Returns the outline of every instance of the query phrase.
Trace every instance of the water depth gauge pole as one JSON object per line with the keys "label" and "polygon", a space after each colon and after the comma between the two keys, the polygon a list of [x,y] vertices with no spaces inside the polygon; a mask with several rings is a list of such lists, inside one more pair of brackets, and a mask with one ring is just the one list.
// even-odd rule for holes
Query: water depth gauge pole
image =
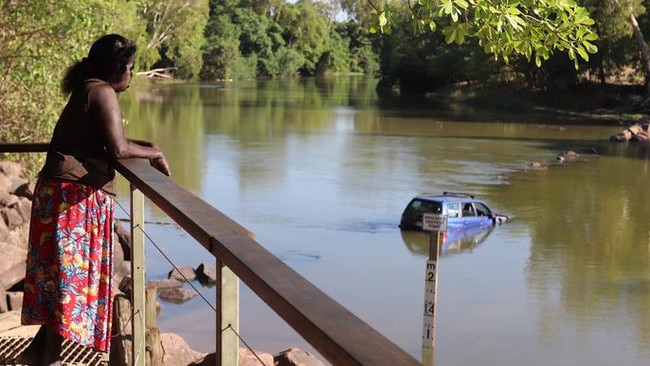
{"label": "water depth gauge pole", "polygon": [[444,234],[447,230],[447,215],[424,213],[422,229],[429,232],[429,258],[426,263],[425,290],[423,321],[422,348],[422,364],[426,366],[434,366],[435,334],[436,306],[438,275],[438,258],[440,253],[440,249],[444,240]]}

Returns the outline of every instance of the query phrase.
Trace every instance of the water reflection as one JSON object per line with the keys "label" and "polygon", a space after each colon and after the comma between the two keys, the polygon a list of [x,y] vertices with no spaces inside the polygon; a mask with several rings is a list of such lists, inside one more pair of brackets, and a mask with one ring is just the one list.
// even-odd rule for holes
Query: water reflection
{"label": "water reflection", "polygon": [[[474,228],[470,230],[449,232],[444,235],[444,240],[440,248],[440,255],[448,255],[459,254],[465,252],[471,253],[476,248],[487,239],[496,227],[493,226],[488,228]],[[406,246],[413,254],[428,257],[430,248],[430,234],[426,232],[416,231],[401,230],[401,236],[403,241]]]}

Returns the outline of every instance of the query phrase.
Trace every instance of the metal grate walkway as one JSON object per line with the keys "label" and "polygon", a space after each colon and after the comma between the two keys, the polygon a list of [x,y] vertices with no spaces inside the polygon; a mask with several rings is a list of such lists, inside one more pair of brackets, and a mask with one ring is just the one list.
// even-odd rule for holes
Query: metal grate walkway
{"label": "metal grate walkway", "polygon": [[[67,366],[75,365],[76,366],[86,365],[91,366],[104,366],[108,365],[108,355],[94,352],[92,349],[77,344],[68,340],[64,340],[62,355],[63,360],[62,365]],[[4,337],[0,337],[0,366],[17,366],[22,364],[16,363],[16,360],[32,341],[33,337],[20,337],[16,336]]]}

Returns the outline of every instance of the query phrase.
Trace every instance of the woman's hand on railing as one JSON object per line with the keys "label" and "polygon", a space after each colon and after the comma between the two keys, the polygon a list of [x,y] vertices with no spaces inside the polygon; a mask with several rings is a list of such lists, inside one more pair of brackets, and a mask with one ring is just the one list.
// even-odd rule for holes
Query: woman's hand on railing
{"label": "woman's hand on railing", "polygon": [[150,159],[150,162],[151,166],[158,170],[167,176],[171,176],[171,174],[169,166],[164,156],[161,156],[161,157]]}

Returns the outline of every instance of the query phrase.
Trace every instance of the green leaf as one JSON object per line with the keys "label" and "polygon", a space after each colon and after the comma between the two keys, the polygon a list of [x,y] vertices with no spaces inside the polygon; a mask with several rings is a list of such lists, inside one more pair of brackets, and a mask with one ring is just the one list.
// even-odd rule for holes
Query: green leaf
{"label": "green leaf", "polygon": [[468,9],[469,5],[469,3],[467,1],[463,0],[455,0],[454,3],[460,8],[464,9]]}
{"label": "green leaf", "polygon": [[578,54],[582,57],[583,60],[588,61],[589,61],[589,56],[585,49],[581,46],[578,46],[577,49]]}
{"label": "green leaf", "polygon": [[387,16],[385,11],[379,14],[379,23],[380,27],[381,27],[385,26],[388,22]]}
{"label": "green leaf", "polygon": [[452,1],[449,1],[444,4],[443,5],[444,13],[448,15],[452,14],[454,11],[454,5]]}
{"label": "green leaf", "polygon": [[451,28],[447,34],[445,40],[447,44],[451,44],[451,43],[455,42],[457,34],[456,28]]}

